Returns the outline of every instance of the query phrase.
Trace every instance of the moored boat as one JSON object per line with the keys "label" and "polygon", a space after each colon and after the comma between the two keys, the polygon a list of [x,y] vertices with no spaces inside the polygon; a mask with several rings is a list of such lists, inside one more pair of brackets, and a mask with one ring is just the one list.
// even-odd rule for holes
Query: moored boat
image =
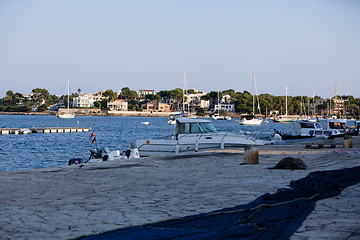
{"label": "moored boat", "polygon": [[244,135],[227,132],[218,132],[210,120],[203,119],[183,118],[177,118],[174,135],[168,138],[160,139],[141,139],[133,143],[130,149],[137,149],[141,157],[148,156],[157,156],[182,153],[222,149],[229,148],[236,148],[250,146],[264,145],[268,143],[267,141],[259,140]]}
{"label": "moored boat", "polygon": [[339,136],[342,135],[357,135],[359,134],[359,130],[356,126],[356,124],[355,120],[345,119],[326,119],[326,125],[325,129],[337,132]]}
{"label": "moored boat", "polygon": [[252,115],[245,117],[240,120],[240,124],[245,125],[262,125],[260,124],[264,121],[263,120],[262,118],[256,118],[255,115],[255,96],[257,99],[257,107],[259,114],[261,114],[260,110],[259,97],[258,97],[256,84],[255,77],[255,73],[253,73],[253,110]]}
{"label": "moored boat", "polygon": [[90,156],[88,159],[84,159],[86,158],[82,156],[76,156],[68,161],[68,165],[78,164],[87,163],[92,163],[106,161],[112,161],[117,160],[126,159],[126,157],[120,154],[120,150],[116,150],[112,151],[107,147],[105,147],[98,149],[99,148],[94,149],[90,149]]}
{"label": "moored boat", "polygon": [[251,117],[245,117],[240,120],[240,124],[245,125],[249,125],[258,126],[262,124],[263,120],[264,119],[256,118],[253,116],[249,116]]}
{"label": "moored boat", "polygon": [[282,140],[287,140],[304,139],[317,137],[318,138],[326,138],[340,136],[341,132],[336,130],[326,129],[323,128],[318,120],[317,121],[309,120],[294,120],[293,123],[294,134],[287,133],[279,131],[280,130],[275,130],[275,132],[281,136]]}
{"label": "moored boat", "polygon": [[58,118],[65,119],[71,119],[75,117],[75,114],[71,113],[70,112],[69,106],[70,102],[69,96],[70,92],[70,88],[69,81],[68,82],[68,87],[67,104],[67,108],[66,112],[59,112],[57,115]]}

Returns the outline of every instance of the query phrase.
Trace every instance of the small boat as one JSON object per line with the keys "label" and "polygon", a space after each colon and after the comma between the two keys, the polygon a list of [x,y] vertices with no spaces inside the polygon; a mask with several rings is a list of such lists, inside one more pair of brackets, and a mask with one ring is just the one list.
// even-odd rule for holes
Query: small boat
{"label": "small boat", "polygon": [[262,124],[263,120],[263,119],[258,118],[254,118],[256,117],[252,115],[251,116],[242,118],[240,121],[240,124],[243,125],[249,125],[258,126]]}
{"label": "small boat", "polygon": [[23,128],[19,130],[19,133],[22,134],[29,134],[33,132],[28,128]]}
{"label": "small boat", "polygon": [[99,149],[98,148],[94,149],[90,149],[90,156],[86,161],[85,157],[81,156],[76,156],[68,161],[68,165],[79,164],[86,163],[90,163],[106,161],[110,161],[117,160],[126,159],[126,157],[120,154],[120,150],[110,151],[108,147],[104,147]]}
{"label": "small boat", "polygon": [[170,114],[170,116],[168,118],[168,124],[173,125],[177,124],[176,123],[176,120],[177,118],[183,116],[184,114],[184,110],[183,112],[176,114]]}
{"label": "small boat", "polygon": [[214,120],[231,120],[231,116],[227,115],[229,116],[222,116],[218,114],[214,114],[210,117]]}
{"label": "small boat", "polygon": [[268,141],[258,140],[246,135],[227,132],[218,132],[210,120],[204,119],[197,119],[181,117],[176,119],[176,123],[174,135],[163,139],[144,139],[138,140],[131,145],[129,149],[136,149],[139,153],[140,157],[149,156],[157,156],[190,152],[204,151],[231,148],[236,148],[250,146],[264,145],[268,143]]}
{"label": "small boat", "polygon": [[143,121],[145,122],[141,122],[141,124],[146,125],[150,125],[152,123],[148,121]]}
{"label": "small boat", "polygon": [[289,123],[293,122],[293,119],[288,118],[287,116],[288,112],[287,105],[287,85],[286,87],[286,102],[285,100],[286,106],[286,114],[273,119],[274,122],[277,123]]}
{"label": "small boat", "polygon": [[295,120],[289,118],[285,115],[286,116],[280,116],[276,118],[275,118],[272,120],[276,123],[291,123]]}
{"label": "small boat", "polygon": [[70,90],[69,80],[68,83],[68,88],[67,103],[67,111],[65,112],[58,113],[57,116],[58,118],[67,119],[71,119],[75,117],[75,114],[71,113],[70,114],[69,106],[70,102],[69,98]]}
{"label": "small boat", "polygon": [[252,115],[250,115],[246,117],[242,118],[242,119],[240,122],[241,125],[261,125],[261,124],[263,121],[263,119],[255,117],[255,97],[257,97],[257,104],[258,102],[257,108],[260,114],[260,108],[259,99],[258,97],[256,84],[255,77],[255,73],[253,73],[253,110]]}
{"label": "small boat", "polygon": [[69,113],[60,113],[56,116],[59,118],[66,119],[71,119],[75,117],[75,114]]}

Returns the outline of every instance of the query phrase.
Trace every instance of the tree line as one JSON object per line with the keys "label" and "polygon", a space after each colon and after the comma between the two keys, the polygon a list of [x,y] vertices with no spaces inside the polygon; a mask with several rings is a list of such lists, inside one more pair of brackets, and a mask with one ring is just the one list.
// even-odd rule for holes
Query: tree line
{"label": "tree line", "polygon": [[[150,94],[140,98],[136,92],[127,87],[123,87],[119,95],[111,89],[105,90],[102,95],[107,98],[94,103],[96,108],[106,108],[108,102],[118,99],[123,99],[128,101],[129,110],[139,111],[142,103],[151,102],[162,102],[171,104],[173,110],[180,110],[182,105],[183,98],[188,94],[195,93],[193,89],[188,90],[183,97],[184,91],[179,88],[171,90],[162,90],[154,95]],[[15,93],[11,90],[7,91],[5,97],[0,99],[0,111],[5,111],[10,112],[14,111],[19,112],[27,112],[31,111],[33,106],[37,106],[38,111],[46,111],[51,105],[62,103],[65,107],[67,104],[67,95],[58,96],[50,94],[45,88],[36,88],[31,91],[31,97],[25,97],[20,93]],[[287,96],[287,113],[290,115],[326,115],[334,109],[335,103],[333,98],[319,104],[314,103],[322,97],[316,96],[312,98],[305,96]],[[240,92],[236,92],[232,89],[222,91],[212,91],[201,97],[202,100],[209,100],[211,109],[224,95],[230,95],[229,101],[235,105],[235,112],[241,114],[251,114],[253,110],[253,96],[249,91]],[[268,94],[262,94],[258,96],[260,109],[262,115],[268,114],[272,111],[277,111],[281,114],[285,114],[286,96],[275,96]],[[346,111],[340,114],[352,117],[360,117],[360,98],[355,98],[351,96],[344,95],[337,98],[345,100]],[[81,89],[77,93],[73,93],[70,97],[70,101],[75,97],[79,96]],[[210,109],[200,109],[201,113]],[[259,104],[256,101],[256,106]]]}

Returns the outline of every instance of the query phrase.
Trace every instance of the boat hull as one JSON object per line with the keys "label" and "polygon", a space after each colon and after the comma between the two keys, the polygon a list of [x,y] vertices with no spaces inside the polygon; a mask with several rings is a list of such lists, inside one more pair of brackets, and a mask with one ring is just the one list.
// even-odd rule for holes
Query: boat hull
{"label": "boat hull", "polygon": [[263,121],[262,119],[258,119],[254,118],[255,119],[242,119],[240,122],[241,125],[252,125],[257,126],[261,125]]}
{"label": "boat hull", "polygon": [[67,119],[71,119],[75,117],[75,115],[74,114],[70,114],[64,113],[66,114],[61,114],[57,115],[58,118]]}
{"label": "boat hull", "polygon": [[151,156],[159,156],[175,154],[189,152],[208,151],[212,150],[229,149],[240,148],[245,146],[254,145],[265,145],[267,142],[260,140],[247,139],[242,136],[235,135],[223,135],[219,134],[218,136],[202,134],[201,135],[189,136],[177,139],[167,140],[162,139],[146,140],[140,140],[136,141],[133,147],[134,148],[138,149],[140,157]]}

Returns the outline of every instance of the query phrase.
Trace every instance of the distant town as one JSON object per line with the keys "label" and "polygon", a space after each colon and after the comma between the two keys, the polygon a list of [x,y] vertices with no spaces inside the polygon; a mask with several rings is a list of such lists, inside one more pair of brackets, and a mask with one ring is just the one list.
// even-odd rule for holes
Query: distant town
{"label": "distant town", "polygon": [[355,98],[352,96],[335,96],[327,99],[319,96],[308,97],[306,96],[275,96],[268,94],[262,94],[254,97],[249,91],[240,92],[236,92],[232,89],[221,91],[204,92],[194,89],[185,90],[178,88],[171,90],[162,90],[157,92],[154,90],[132,90],[127,87],[123,87],[120,91],[116,92],[112,90],[103,90],[96,93],[83,93],[81,89],[70,95],[52,95],[46,89],[36,88],[27,94],[15,92],[10,90],[6,92],[6,96],[0,99],[0,112],[4,114],[20,113],[27,114],[35,113],[51,114],[55,114],[66,111],[69,104],[69,111],[78,115],[133,115],[135,116],[144,114],[149,115],[161,115],[165,116],[174,113],[185,112],[200,116],[210,115],[216,113],[220,113],[223,115],[247,115],[252,114],[265,117],[269,117],[286,114],[290,115],[327,116],[329,115],[339,117],[359,118],[360,114],[360,98]]}

